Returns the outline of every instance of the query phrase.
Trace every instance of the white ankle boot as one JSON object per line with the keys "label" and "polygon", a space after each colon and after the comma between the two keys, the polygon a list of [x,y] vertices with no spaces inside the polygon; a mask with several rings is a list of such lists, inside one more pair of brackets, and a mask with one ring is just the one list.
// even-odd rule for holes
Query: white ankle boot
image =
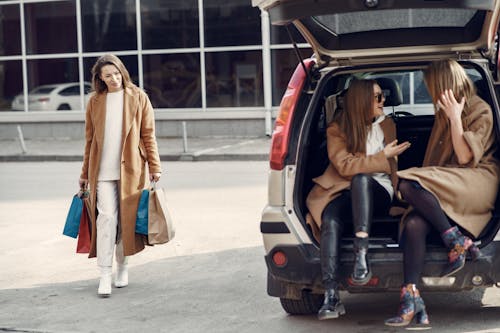
{"label": "white ankle boot", "polygon": [[114,283],[115,287],[119,288],[126,287],[128,284],[128,267],[127,263],[122,265],[118,265],[115,279]]}
{"label": "white ankle boot", "polygon": [[101,276],[98,289],[98,296],[105,298],[106,297],[110,297],[111,293],[111,287],[112,277],[111,273],[103,273],[105,274],[101,274]]}

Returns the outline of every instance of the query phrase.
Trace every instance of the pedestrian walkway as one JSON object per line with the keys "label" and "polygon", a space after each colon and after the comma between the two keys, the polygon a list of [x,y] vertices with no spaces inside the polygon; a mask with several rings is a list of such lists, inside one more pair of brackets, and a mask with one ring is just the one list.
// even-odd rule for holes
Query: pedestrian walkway
{"label": "pedestrian walkway", "polygon": [[[187,138],[187,141],[180,138],[158,138],[158,142],[160,157],[162,161],[200,161],[223,160],[267,160],[271,141],[269,137],[241,138],[202,137],[198,138]],[[84,147],[84,140],[59,139],[56,138],[52,139],[25,140],[26,152],[23,152],[23,148],[19,140],[0,140],[0,161],[81,161]]]}

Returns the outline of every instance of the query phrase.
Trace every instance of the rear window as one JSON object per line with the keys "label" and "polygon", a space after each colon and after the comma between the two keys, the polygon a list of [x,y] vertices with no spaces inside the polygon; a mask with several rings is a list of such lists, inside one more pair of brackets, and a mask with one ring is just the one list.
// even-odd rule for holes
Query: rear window
{"label": "rear window", "polygon": [[38,88],[34,88],[30,93],[31,94],[48,94],[52,92],[55,88],[56,87],[36,87]]}
{"label": "rear window", "polygon": [[471,20],[478,11],[465,9],[447,9],[437,8],[435,9],[404,9],[382,10],[375,10],[363,12],[357,12],[318,16],[314,18],[335,34],[344,34],[367,31],[380,30],[410,28],[437,27],[465,27]]}

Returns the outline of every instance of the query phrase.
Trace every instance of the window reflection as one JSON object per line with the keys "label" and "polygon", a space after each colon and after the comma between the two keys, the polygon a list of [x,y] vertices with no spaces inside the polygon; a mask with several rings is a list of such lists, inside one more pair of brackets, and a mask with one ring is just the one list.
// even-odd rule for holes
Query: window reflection
{"label": "window reflection", "polygon": [[0,111],[11,111],[11,104],[15,96],[20,92],[22,92],[23,87],[22,78],[22,66],[21,61],[0,61]]}
{"label": "window reflection", "polygon": [[[299,63],[299,61],[294,50],[292,49],[288,49],[284,50],[271,50],[272,73],[271,78],[272,76],[273,105],[278,106],[281,102],[282,97],[286,89],[291,76]],[[312,50],[308,48],[300,49],[301,56],[304,58],[310,57]]]}
{"label": "window reflection", "polygon": [[205,45],[210,47],[215,46],[255,45],[261,44],[260,11],[258,8],[252,8],[247,0],[234,0],[230,1],[224,0],[204,0],[205,40]]}
{"label": "window reflection", "polygon": [[[284,26],[275,26],[271,25],[271,44],[292,44],[292,41],[289,36]],[[306,42],[302,35],[299,32],[294,25],[290,24],[289,26],[290,33],[293,39],[297,43],[304,43]]]}
{"label": "window reflection", "polygon": [[199,53],[191,54],[151,55],[144,56],[143,60],[144,70],[144,88],[150,97],[154,107],[161,108],[178,108],[201,107],[201,86]]}
{"label": "window reflection", "polygon": [[[28,84],[29,88],[28,107],[29,111],[79,110],[83,110],[83,106],[81,104],[79,95],[64,96],[61,92],[63,92],[68,88],[79,86],[79,82],[78,63],[76,58],[67,58],[63,59],[50,59],[28,60],[27,64],[28,68]],[[14,100],[13,105],[13,109],[24,110],[24,97],[21,89],[19,97]]]}
{"label": "window reflection", "polygon": [[207,107],[254,106],[259,106],[263,105],[262,63],[262,53],[259,51],[240,51],[236,52],[215,52],[206,54],[206,63]]}
{"label": "window reflection", "polygon": [[106,0],[87,0],[81,1],[83,46],[84,51],[89,52],[95,52],[123,50],[137,49],[136,15],[135,8],[135,0],[122,0],[118,1]]}
{"label": "window reflection", "polygon": [[13,55],[17,55],[21,54],[21,45],[20,22],[20,14],[18,5],[7,5],[3,6],[0,6],[0,56]]}
{"label": "window reflection", "polygon": [[56,1],[58,2],[36,3],[25,3],[25,10],[26,45],[28,54],[60,53],[73,52],[77,52],[76,6],[74,1]]}
{"label": "window reflection", "polygon": [[198,4],[198,0],[186,0],[182,1],[166,0],[141,0],[141,7],[142,37],[143,49],[183,48],[199,47],[199,25]]}

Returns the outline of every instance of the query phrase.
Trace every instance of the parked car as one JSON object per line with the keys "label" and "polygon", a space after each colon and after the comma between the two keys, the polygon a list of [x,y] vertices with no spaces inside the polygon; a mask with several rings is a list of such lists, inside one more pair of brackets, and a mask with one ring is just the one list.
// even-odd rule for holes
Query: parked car
{"label": "parked car", "polygon": [[[283,309],[290,314],[316,314],[323,300],[319,246],[306,222],[308,211],[304,201],[313,185],[312,179],[322,174],[329,162],[326,146],[326,131],[331,108],[324,106],[348,87],[350,82],[357,78],[376,78],[387,96],[385,111],[392,114],[396,123],[399,142],[410,141],[412,146],[399,157],[399,169],[405,169],[414,166],[421,166],[434,118],[434,109],[424,85],[422,72],[431,61],[452,58],[460,63],[474,82],[480,96],[490,104],[494,114],[496,134],[499,139],[500,113],[497,90],[499,77],[497,42],[500,1],[385,1],[369,0],[347,1],[279,0],[252,0],[252,4],[268,11],[271,22],[278,25],[294,24],[311,46],[315,54],[310,58],[301,60],[291,78],[281,103],[272,138],[268,187],[268,202],[263,211],[260,226],[266,254],[268,295],[280,298]],[[500,282],[500,201],[497,201],[493,216],[485,230],[474,240],[484,254],[484,258],[474,262],[468,260],[464,269],[450,277],[438,278],[447,261],[447,249],[439,242],[428,244],[425,267],[420,289],[426,291],[462,291],[493,286]],[[403,281],[402,251],[398,244],[398,226],[401,215],[395,214],[372,221],[369,255],[373,276],[366,286],[354,286],[349,278],[354,262],[352,248],[353,230],[345,227],[341,242],[340,288],[349,292],[369,293],[399,289]]]}
{"label": "parked car", "polygon": [[[42,85],[35,88],[28,93],[28,111],[44,111],[67,110],[82,110],[80,95],[80,82],[73,82],[71,83],[66,83]],[[12,100],[12,110],[24,110],[24,94],[19,94]],[[84,90],[85,96],[84,101],[87,102],[91,89],[91,84],[87,82],[84,82]]]}

